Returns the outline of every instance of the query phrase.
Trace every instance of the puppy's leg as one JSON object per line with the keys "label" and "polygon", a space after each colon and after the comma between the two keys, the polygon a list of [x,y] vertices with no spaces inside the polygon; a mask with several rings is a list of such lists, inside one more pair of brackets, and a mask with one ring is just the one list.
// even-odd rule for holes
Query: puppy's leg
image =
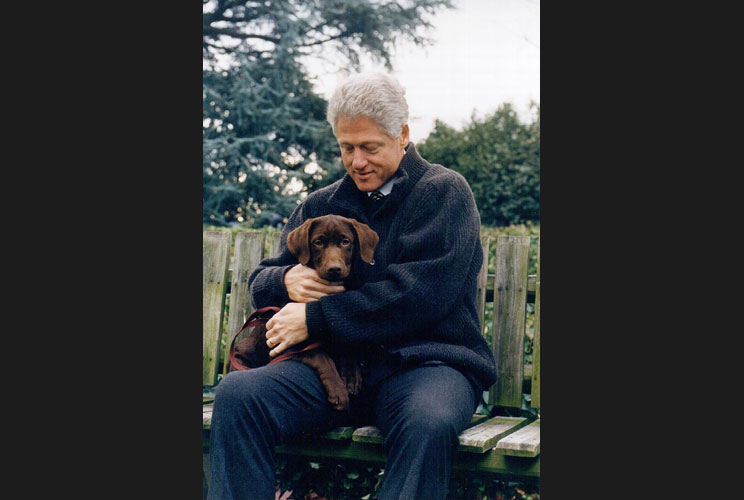
{"label": "puppy's leg", "polygon": [[327,353],[319,349],[313,349],[293,358],[316,370],[327,393],[328,400],[336,410],[345,410],[349,408],[349,393],[337,370],[334,362]]}
{"label": "puppy's leg", "polygon": [[362,377],[360,368],[358,362],[343,360],[344,361],[335,360],[336,366],[343,383],[350,395],[354,395],[358,393],[361,388]]}

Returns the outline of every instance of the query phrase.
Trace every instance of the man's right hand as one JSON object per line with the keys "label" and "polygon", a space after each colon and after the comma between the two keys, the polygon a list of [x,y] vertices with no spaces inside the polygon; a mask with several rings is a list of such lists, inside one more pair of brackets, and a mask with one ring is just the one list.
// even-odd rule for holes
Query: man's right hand
{"label": "man's right hand", "polygon": [[330,282],[321,278],[317,273],[316,270],[301,264],[297,264],[284,274],[284,283],[290,298],[293,302],[299,302],[304,303],[317,300],[327,295],[343,292],[345,288],[341,282]]}

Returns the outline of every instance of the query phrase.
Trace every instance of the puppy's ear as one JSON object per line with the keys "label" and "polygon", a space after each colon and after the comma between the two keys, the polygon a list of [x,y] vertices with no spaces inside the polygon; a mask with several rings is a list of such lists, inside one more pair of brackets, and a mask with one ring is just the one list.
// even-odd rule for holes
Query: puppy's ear
{"label": "puppy's ear", "polygon": [[376,232],[372,230],[369,226],[354,219],[348,219],[355,231],[359,242],[360,256],[364,262],[369,263],[372,261],[375,249],[379,241],[379,237]]}
{"label": "puppy's ear", "polygon": [[289,233],[287,239],[287,246],[289,251],[296,256],[300,264],[307,265],[310,259],[310,247],[309,236],[312,225],[315,220],[314,217],[306,220],[303,224]]}

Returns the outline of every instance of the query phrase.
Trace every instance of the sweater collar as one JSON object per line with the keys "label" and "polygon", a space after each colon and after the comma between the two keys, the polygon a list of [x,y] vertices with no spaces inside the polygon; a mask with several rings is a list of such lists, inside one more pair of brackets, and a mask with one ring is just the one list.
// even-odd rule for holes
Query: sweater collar
{"label": "sweater collar", "polygon": [[[391,193],[387,196],[391,197],[383,208],[397,206],[413,188],[428,168],[425,160],[419,156],[413,143],[409,142],[399,167],[393,177],[393,185]],[[360,202],[366,194],[358,190],[350,176],[346,174],[341,180],[338,186],[328,199],[330,204],[357,214],[361,214],[363,206]]]}

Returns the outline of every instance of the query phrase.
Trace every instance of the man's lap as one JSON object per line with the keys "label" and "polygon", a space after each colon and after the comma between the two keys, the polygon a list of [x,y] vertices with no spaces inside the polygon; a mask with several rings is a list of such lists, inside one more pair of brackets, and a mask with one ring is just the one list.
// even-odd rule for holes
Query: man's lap
{"label": "man's lap", "polygon": [[351,398],[351,412],[334,410],[327,401],[325,391],[316,372],[300,362],[289,360],[256,369],[229,373],[218,385],[215,411],[219,413],[221,405],[240,405],[245,400],[243,411],[260,411],[268,413],[268,421],[275,423],[280,441],[291,440],[301,434],[323,432],[335,427],[347,425],[377,425],[385,433],[397,419],[411,419],[420,413],[451,421],[459,428],[466,426],[477,404],[472,386],[461,372],[447,365],[436,363],[405,367],[394,371],[373,387],[364,385],[360,394]]}
{"label": "man's lap", "polygon": [[477,406],[477,396],[467,378],[459,371],[443,363],[428,363],[399,371],[381,382],[377,388],[376,403],[376,424],[386,436],[393,425],[402,420],[412,421],[413,425],[441,423],[454,426],[458,433],[467,426]]}
{"label": "man's lap", "polygon": [[316,372],[311,368],[297,361],[288,360],[259,368],[229,373],[218,385],[215,402],[215,416],[222,411],[221,404],[232,407],[231,410],[251,412],[260,412],[266,415],[267,425],[272,425],[280,442],[292,439],[302,434],[322,432],[341,425],[348,425],[348,415],[333,409],[327,401],[325,391]]}

